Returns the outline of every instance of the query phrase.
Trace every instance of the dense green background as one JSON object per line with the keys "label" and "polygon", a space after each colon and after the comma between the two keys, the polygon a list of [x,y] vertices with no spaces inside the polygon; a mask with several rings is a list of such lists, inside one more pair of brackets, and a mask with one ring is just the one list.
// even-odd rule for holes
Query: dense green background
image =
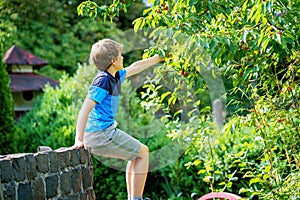
{"label": "dense green background", "polygon": [[[12,110],[12,101],[8,89],[7,75],[4,71],[5,65],[1,63],[1,94],[5,100],[1,108],[1,153],[26,152],[35,152],[38,145],[48,145],[54,148],[73,145],[76,117],[79,109],[95,70],[92,66],[85,64],[91,44],[100,39],[111,36],[133,27],[131,22],[135,20],[134,26],[135,30],[151,26],[156,44],[145,53],[145,57],[155,53],[163,55],[171,50],[172,56],[166,59],[163,68],[155,69],[155,77],[142,88],[135,90],[130,81],[125,83],[122,91],[123,97],[117,118],[120,128],[129,133],[144,134],[149,130],[155,129],[161,122],[154,114],[156,108],[164,109],[168,115],[165,128],[160,130],[154,137],[141,139],[153,152],[173,140],[183,142],[192,138],[192,144],[177,161],[160,170],[150,172],[144,195],[154,199],[188,199],[192,191],[202,195],[211,191],[223,191],[232,192],[246,198],[256,194],[262,199],[300,199],[300,156],[299,149],[300,135],[299,75],[300,77],[299,52],[299,16],[300,4],[297,0],[285,1],[272,0],[260,1],[249,0],[241,1],[230,0],[212,1],[191,0],[165,1],[152,0],[153,7],[147,8],[143,7],[140,1],[127,1],[87,2],[80,5],[78,12],[92,17],[78,17],[76,8],[82,1],[11,1],[0,0],[1,40],[1,53],[15,44],[49,61],[50,65],[39,72],[60,80],[61,87],[56,89],[46,87],[43,96],[39,98],[33,110],[20,119],[14,126],[10,114]],[[193,46],[201,46],[202,56],[210,54],[216,70],[222,78],[226,89],[227,114],[224,126],[221,130],[215,129],[212,120],[209,91],[203,71],[208,63],[197,64],[194,60],[201,59]],[[113,170],[95,160],[95,190],[98,199],[126,199],[125,173],[121,171]],[[175,115],[174,106],[185,103],[199,111],[195,113],[189,113],[190,121],[177,120],[184,115]],[[172,83],[177,83],[173,91],[158,87],[163,80]],[[128,62],[141,58],[141,52],[134,52],[124,56]],[[199,101],[194,105],[189,104],[189,91],[194,91]],[[166,45],[175,40],[179,41],[182,36],[188,39],[173,45]],[[188,51],[180,51],[184,45]],[[150,104],[154,108],[147,111]],[[164,72],[175,71],[174,74]]]}

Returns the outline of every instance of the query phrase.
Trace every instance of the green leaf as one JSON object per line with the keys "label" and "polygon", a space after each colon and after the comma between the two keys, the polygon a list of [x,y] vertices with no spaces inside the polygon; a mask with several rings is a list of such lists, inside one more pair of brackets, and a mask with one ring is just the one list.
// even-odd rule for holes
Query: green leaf
{"label": "green leaf", "polygon": [[279,44],[282,44],[281,40],[281,36],[278,32],[276,35],[277,40]]}
{"label": "green leaf", "polygon": [[249,183],[251,185],[255,183],[262,183],[263,181],[261,178],[257,177],[256,178],[252,178]]}
{"label": "green leaf", "polygon": [[171,94],[172,93],[168,91],[168,92],[165,93],[161,95],[161,101],[163,101],[167,96]]}
{"label": "green leaf", "polygon": [[134,23],[134,31],[138,31],[139,28],[142,22],[142,19],[141,18],[137,18],[133,23]]}
{"label": "green leaf", "polygon": [[244,29],[242,36],[242,40],[246,45],[247,43],[247,38],[248,30],[246,29]]}
{"label": "green leaf", "polygon": [[221,53],[222,48],[219,48],[213,53],[212,58],[214,61],[218,56],[219,58],[220,51]]}
{"label": "green leaf", "polygon": [[264,180],[266,180],[271,177],[270,176],[269,174],[264,174],[263,177]]}
{"label": "green leaf", "polygon": [[177,99],[176,99],[175,95],[172,95],[168,100],[168,105],[175,104]]}
{"label": "green leaf", "polygon": [[257,45],[257,46],[261,46],[260,45],[264,37],[265,31],[265,29],[262,29],[260,33],[259,39]]}
{"label": "green leaf", "polygon": [[269,165],[268,164],[265,168],[264,172],[268,172],[267,173],[271,171],[271,166]]}
{"label": "green leaf", "polygon": [[265,53],[265,51],[270,41],[270,38],[269,38],[265,36],[266,37],[263,37],[267,39],[263,40],[261,49],[263,53],[264,51]]}
{"label": "green leaf", "polygon": [[248,0],[245,0],[245,1],[242,7],[242,11],[245,11],[247,8]]}
{"label": "green leaf", "polygon": [[239,194],[244,193],[250,192],[252,190],[250,189],[242,188],[239,190]]}

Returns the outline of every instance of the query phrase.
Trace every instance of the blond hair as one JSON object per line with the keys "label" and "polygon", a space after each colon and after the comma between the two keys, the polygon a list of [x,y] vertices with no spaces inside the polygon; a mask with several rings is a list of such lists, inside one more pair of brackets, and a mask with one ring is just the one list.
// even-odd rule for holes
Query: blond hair
{"label": "blond hair", "polygon": [[104,39],[97,42],[92,46],[90,55],[90,59],[92,62],[98,69],[103,71],[107,69],[112,64],[112,60],[116,58],[122,50],[123,45],[113,40],[109,39]]}

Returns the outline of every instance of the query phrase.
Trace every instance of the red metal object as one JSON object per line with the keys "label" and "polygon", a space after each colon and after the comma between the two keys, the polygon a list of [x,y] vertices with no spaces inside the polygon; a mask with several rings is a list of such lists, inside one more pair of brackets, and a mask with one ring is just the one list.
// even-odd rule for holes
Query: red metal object
{"label": "red metal object", "polygon": [[198,200],[210,200],[216,198],[218,198],[230,200],[236,200],[241,199],[241,197],[237,195],[225,192],[215,192],[217,193],[212,192],[212,193],[207,194],[199,198]]}
{"label": "red metal object", "polygon": [[9,65],[14,65],[12,64],[21,65],[28,65],[41,67],[42,66],[49,64],[48,62],[38,57],[33,54],[26,51],[14,45],[15,46],[13,46],[5,52],[3,59],[3,62]]}

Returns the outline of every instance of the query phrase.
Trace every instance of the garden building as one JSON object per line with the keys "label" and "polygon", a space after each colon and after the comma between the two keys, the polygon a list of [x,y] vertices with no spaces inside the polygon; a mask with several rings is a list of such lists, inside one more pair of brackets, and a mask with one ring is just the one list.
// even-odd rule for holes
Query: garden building
{"label": "garden building", "polygon": [[37,96],[41,94],[46,84],[48,84],[53,87],[59,86],[59,82],[48,77],[40,75],[34,72],[35,69],[39,69],[44,66],[48,64],[48,62],[14,45],[9,49],[5,53],[3,57],[3,62],[7,64],[7,68],[10,78],[10,87],[12,92],[14,103],[14,108],[15,118],[17,118],[23,114],[27,111],[31,109]]}

